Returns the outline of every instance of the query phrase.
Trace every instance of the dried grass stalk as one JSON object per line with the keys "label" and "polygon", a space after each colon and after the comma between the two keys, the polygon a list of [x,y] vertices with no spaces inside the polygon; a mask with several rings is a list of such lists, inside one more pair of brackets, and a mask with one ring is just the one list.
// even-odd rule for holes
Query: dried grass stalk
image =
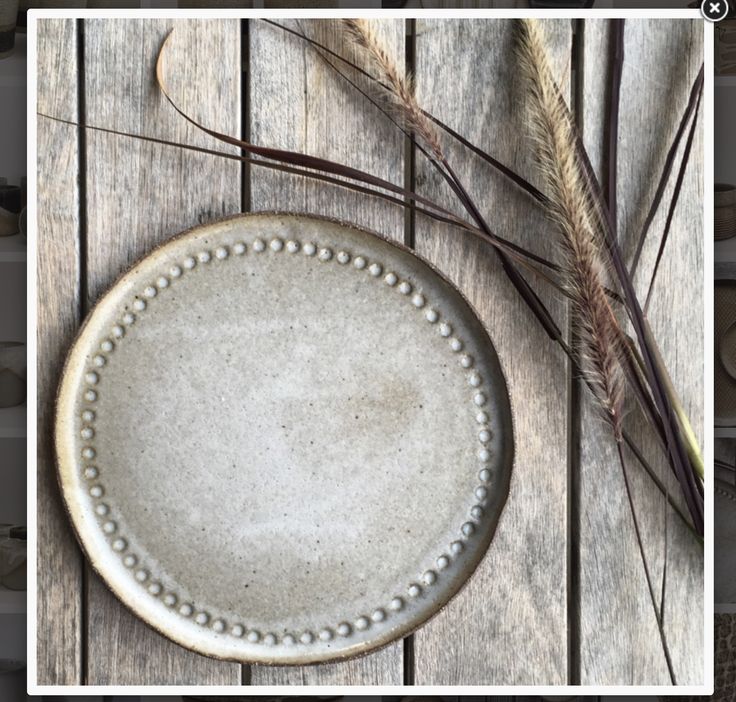
{"label": "dried grass stalk", "polygon": [[564,256],[564,285],[574,306],[580,367],[618,441],[622,439],[624,395],[624,374],[621,363],[623,333],[607,298],[604,282],[606,268],[598,245],[595,224],[597,219],[577,157],[573,129],[561,103],[547,57],[539,24],[533,19],[520,20],[519,58],[522,69],[528,78],[532,132],[537,145],[537,157],[548,188],[548,211],[561,232],[560,242]]}
{"label": "dried grass stalk", "polygon": [[440,162],[445,161],[438,134],[433,125],[419,105],[415,97],[413,81],[396,64],[390,53],[379,38],[371,21],[366,19],[342,19],[341,25],[349,42],[364,60],[370,72],[374,73],[379,82],[385,85],[387,89],[381,94],[386,100],[390,109],[404,124],[407,129],[412,131],[424,141],[426,145]]}

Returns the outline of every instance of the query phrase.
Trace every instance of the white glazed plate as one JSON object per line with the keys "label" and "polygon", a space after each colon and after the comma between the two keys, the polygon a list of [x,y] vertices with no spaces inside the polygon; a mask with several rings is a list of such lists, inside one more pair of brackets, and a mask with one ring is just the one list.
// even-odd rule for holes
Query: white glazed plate
{"label": "white glazed plate", "polygon": [[161,246],[123,275],[92,311],[69,355],[59,391],[55,435],[60,484],[71,519],[87,557],[115,594],[143,620],[183,646],[216,657],[254,663],[301,664],[341,659],[373,650],[413,631],[446,604],[470,576],[490,544],[509,489],[514,439],[508,393],[496,353],[480,321],[458,291],[412,252],[372,234],[331,221],[304,216],[264,214],[244,216],[191,230]]}

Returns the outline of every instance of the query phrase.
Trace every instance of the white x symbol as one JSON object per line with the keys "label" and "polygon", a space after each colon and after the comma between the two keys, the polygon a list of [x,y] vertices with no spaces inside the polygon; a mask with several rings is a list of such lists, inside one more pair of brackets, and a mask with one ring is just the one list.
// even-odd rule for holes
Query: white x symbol
{"label": "white x symbol", "polygon": [[710,12],[713,13],[720,13],[720,2],[710,2]]}

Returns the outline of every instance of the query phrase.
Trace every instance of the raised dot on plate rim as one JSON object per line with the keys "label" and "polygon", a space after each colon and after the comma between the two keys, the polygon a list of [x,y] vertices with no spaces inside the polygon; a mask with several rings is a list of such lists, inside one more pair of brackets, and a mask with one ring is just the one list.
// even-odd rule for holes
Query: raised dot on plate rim
{"label": "raised dot on plate rim", "polygon": [[445,323],[441,323],[439,327],[439,332],[441,336],[445,337],[449,337],[452,333],[452,328],[449,324]]}
{"label": "raised dot on plate rim", "polygon": [[346,622],[342,622],[338,624],[336,631],[339,635],[344,637],[349,636],[352,630],[351,626]]}
{"label": "raised dot on plate rim", "polygon": [[389,272],[384,278],[385,283],[388,285],[392,287],[398,282],[398,278],[395,273],[391,272]]}
{"label": "raised dot on plate rim", "polygon": [[172,277],[177,278],[181,276],[182,274],[182,270],[180,266],[176,265],[174,265],[169,269],[169,273]]}
{"label": "raised dot on plate rim", "polygon": [[209,251],[201,251],[198,255],[198,260],[203,263],[208,263],[211,259],[211,255]]}
{"label": "raised dot on plate rim", "polygon": [[347,264],[350,260],[350,254],[344,251],[340,251],[337,255],[337,261],[341,264]]}
{"label": "raised dot on plate rim", "polygon": [[114,551],[118,552],[122,552],[127,548],[127,544],[126,540],[121,538],[116,538],[112,543],[112,547]]}
{"label": "raised dot on plate rim", "polygon": [[153,298],[156,297],[158,291],[157,291],[156,287],[152,286],[147,286],[144,290],[144,295],[149,298]]}
{"label": "raised dot on plate rim", "polygon": [[428,570],[423,574],[422,578],[426,585],[431,585],[436,582],[437,576],[435,572],[431,570]]}
{"label": "raised dot on plate rim", "polygon": [[219,247],[215,249],[215,255],[217,259],[222,260],[226,259],[229,255],[229,250],[225,247]]}
{"label": "raised dot on plate rim", "polygon": [[252,247],[255,252],[259,253],[264,251],[266,247],[264,242],[261,238],[256,238],[253,242]]}
{"label": "raised dot on plate rim", "polygon": [[294,240],[289,240],[286,245],[287,251],[290,253],[294,253],[298,252],[300,247],[299,242],[298,242]]}
{"label": "raised dot on plate rim", "polygon": [[224,631],[226,627],[225,622],[221,619],[215,619],[212,624],[212,628],[215,632],[220,633]]}
{"label": "raised dot on plate rim", "polygon": [[324,641],[328,641],[332,639],[333,638],[333,634],[332,630],[328,628],[323,628],[319,633],[319,638]]}
{"label": "raised dot on plate rim", "polygon": [[244,635],[245,631],[244,627],[243,626],[239,624],[235,624],[231,629],[231,631],[232,635],[238,638],[242,637]]}
{"label": "raised dot on plate rim", "polygon": [[397,611],[401,610],[404,605],[403,599],[399,597],[394,597],[391,601],[389,606],[392,610]]}
{"label": "raised dot on plate rim", "polygon": [[439,313],[435,310],[431,308],[425,312],[425,317],[427,321],[433,324],[439,320]]}
{"label": "raised dot on plate rim", "polygon": [[376,277],[380,276],[383,270],[381,265],[377,263],[374,263],[369,266],[369,272],[372,276]]}
{"label": "raised dot on plate rim", "polygon": [[451,544],[450,548],[453,553],[458,554],[462,552],[464,548],[464,545],[459,541],[455,541]]}
{"label": "raised dot on plate rim", "polygon": [[238,242],[233,245],[233,250],[236,255],[242,255],[246,252],[246,247],[244,243],[242,242]]}
{"label": "raised dot on plate rim", "polygon": [[260,639],[260,632],[256,630],[249,630],[247,636],[248,641],[255,643],[259,641]]}
{"label": "raised dot on plate rim", "polygon": [[303,252],[308,256],[315,256],[317,249],[315,244],[311,242],[306,242],[303,247]]}
{"label": "raised dot on plate rim", "polygon": [[114,350],[114,344],[110,339],[106,339],[101,342],[100,347],[102,351],[108,353]]}
{"label": "raised dot on plate rim", "polygon": [[276,644],[277,640],[277,637],[272,633],[268,633],[264,636],[263,640],[266,645],[272,645]]}
{"label": "raised dot on plate rim", "polygon": [[365,616],[361,616],[356,619],[355,624],[356,629],[360,630],[364,630],[368,628],[370,624],[370,620]]}
{"label": "raised dot on plate rim", "polygon": [[361,256],[358,256],[354,258],[353,264],[356,269],[361,270],[365,268],[366,264],[367,263],[365,258]]}
{"label": "raised dot on plate rim", "polygon": [[445,554],[439,556],[436,561],[438,569],[443,570],[449,566],[450,562],[449,558]]}
{"label": "raised dot on plate rim", "polygon": [[475,530],[475,525],[471,522],[467,522],[462,525],[461,529],[462,533],[466,536],[470,536],[474,534]]}
{"label": "raised dot on plate rim", "polygon": [[412,287],[410,283],[406,281],[403,281],[399,284],[398,289],[402,294],[407,295],[411,293],[412,289]]}
{"label": "raised dot on plate rim", "polygon": [[283,249],[284,243],[282,239],[276,237],[271,240],[270,245],[271,250],[275,252],[279,252]]}
{"label": "raised dot on plate rim", "polygon": [[425,304],[425,299],[423,295],[419,294],[415,294],[412,298],[412,303],[417,309],[422,308]]}
{"label": "raised dot on plate rim", "polygon": [[408,590],[409,597],[418,597],[421,593],[421,588],[417,583],[413,583],[409,585]]}
{"label": "raised dot on plate rim", "polygon": [[379,608],[372,613],[371,618],[375,622],[382,622],[386,618],[386,614],[384,610]]}
{"label": "raised dot on plate rim", "polygon": [[314,639],[314,635],[310,631],[306,631],[301,634],[300,639],[303,644],[308,644],[312,643]]}
{"label": "raised dot on plate rim", "polygon": [[491,471],[485,468],[479,472],[479,479],[484,482],[489,482],[491,478]]}
{"label": "raised dot on plate rim", "polygon": [[196,623],[202,625],[206,625],[209,621],[209,615],[205,612],[198,612],[195,618]]}

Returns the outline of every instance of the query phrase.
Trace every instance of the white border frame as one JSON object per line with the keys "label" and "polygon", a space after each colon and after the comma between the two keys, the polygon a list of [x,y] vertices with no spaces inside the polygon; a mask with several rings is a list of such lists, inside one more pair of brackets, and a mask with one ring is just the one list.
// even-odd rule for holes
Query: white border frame
{"label": "white border frame", "polygon": [[[84,685],[51,686],[37,684],[36,646],[37,610],[37,523],[36,519],[37,463],[37,356],[36,335],[37,313],[37,248],[35,235],[28,238],[27,321],[28,374],[27,429],[28,480],[27,501],[29,537],[29,577],[27,617],[27,690],[29,695],[294,695],[395,695],[408,693],[426,695],[555,695],[567,694],[599,696],[713,695],[714,598],[713,565],[713,471],[706,471],[705,489],[704,616],[703,686],[509,686],[444,685],[440,686],[346,686],[326,685],[304,686],[181,685],[167,686],[133,685],[88,686]],[[276,19],[301,18],[347,18],[354,17],[406,19],[410,18],[505,19],[528,17],[546,18],[635,19],[703,19],[698,10],[611,9],[569,10],[486,9],[482,10],[448,9],[402,10],[339,8],[266,10],[261,8],[252,10],[203,9],[195,10],[152,9],[60,10],[28,10],[28,85],[27,106],[29,118],[28,147],[28,197],[29,231],[37,232],[36,198],[37,128],[36,112],[37,22],[41,18],[170,19],[205,18],[267,18]],[[704,32],[704,254],[703,284],[704,288],[704,457],[706,467],[713,464],[713,288],[714,242],[709,233],[713,228],[714,129],[713,124],[714,68],[713,24],[703,20]]]}

